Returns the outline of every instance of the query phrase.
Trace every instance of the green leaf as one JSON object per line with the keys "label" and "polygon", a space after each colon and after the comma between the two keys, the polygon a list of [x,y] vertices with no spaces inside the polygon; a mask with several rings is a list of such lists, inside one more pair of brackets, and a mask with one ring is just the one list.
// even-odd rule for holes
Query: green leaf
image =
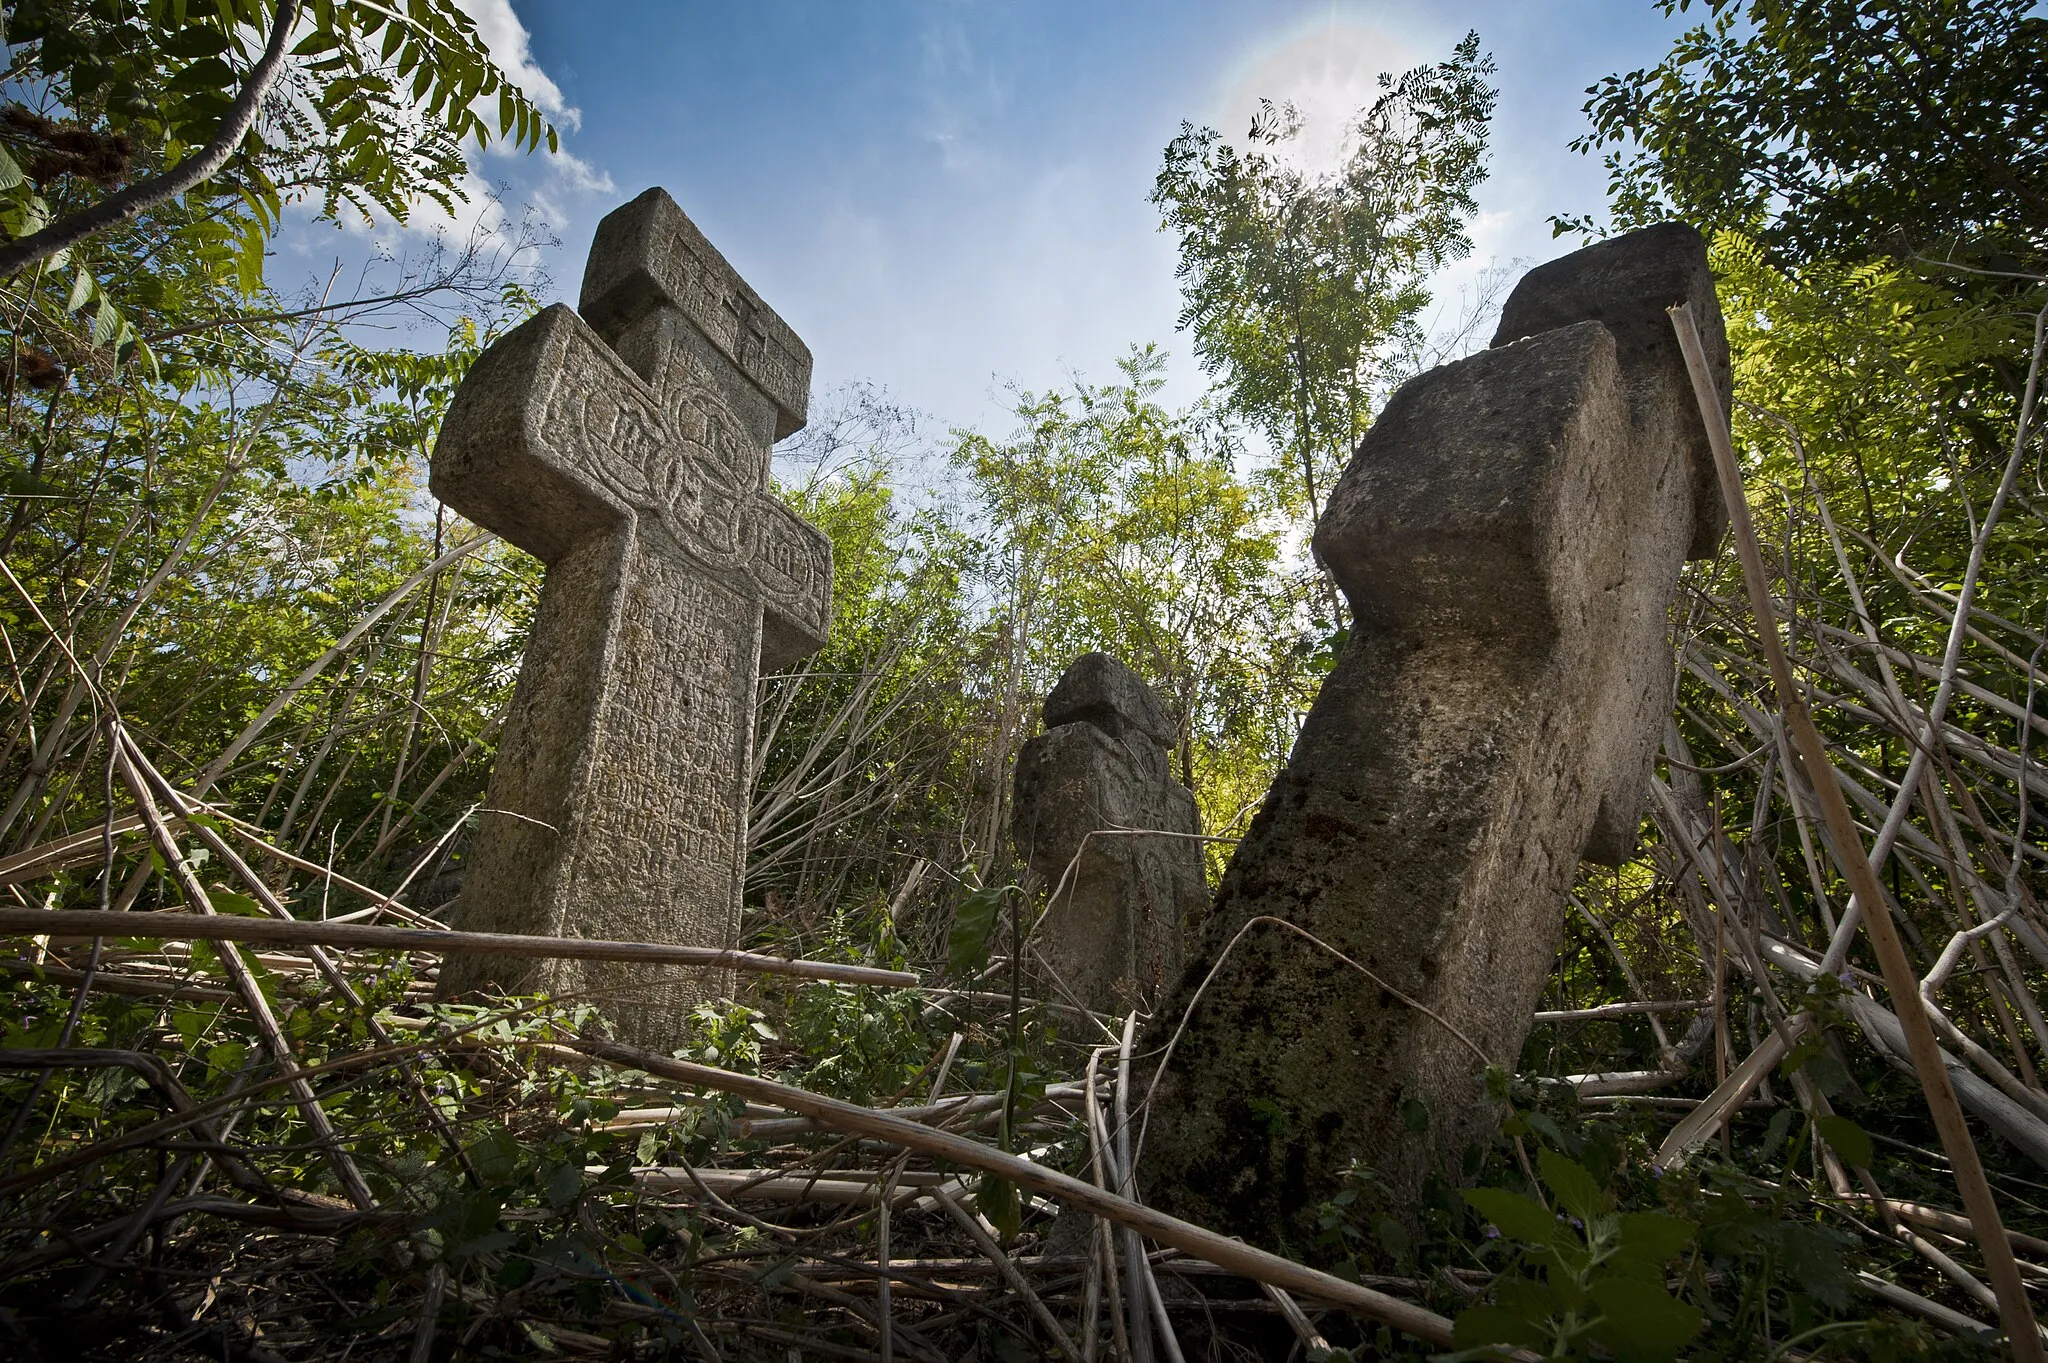
{"label": "green leaf", "polygon": [[92,275],[82,266],[77,269],[65,307],[66,312],[76,312],[88,302],[93,294],[95,287]]}
{"label": "green leaf", "polygon": [[25,175],[4,146],[0,146],[0,192],[17,188],[25,182]]}
{"label": "green leaf", "polygon": [[1468,1308],[1454,1319],[1453,1343],[1459,1350],[1473,1350],[1495,1345],[1541,1348],[1549,1342],[1540,1327],[1500,1307],[1487,1305]]}
{"label": "green leaf", "polygon": [[1584,1223],[1609,1211],[1609,1201],[1591,1174],[1573,1160],[1548,1148],[1539,1150],[1539,1167],[1544,1181],[1552,1189],[1560,1203]]}
{"label": "green leaf", "polygon": [[1607,1346],[1624,1363],[1658,1363],[1676,1358],[1680,1349],[1697,1334],[1704,1320],[1701,1311],[1675,1299],[1660,1286],[1632,1279],[1606,1278],[1592,1284],[1588,1293],[1603,1317],[1589,1332],[1595,1340]]}
{"label": "green leaf", "polygon": [[1524,1195],[1498,1188],[1477,1188],[1463,1191],[1463,1198],[1507,1237],[1532,1245],[1549,1246],[1559,1240],[1560,1228],[1554,1215]]}
{"label": "green leaf", "polygon": [[1874,1148],[1871,1138],[1859,1125],[1837,1114],[1815,1117],[1815,1125],[1821,1137],[1851,1166],[1867,1168],[1874,1161]]}
{"label": "green leaf", "polygon": [[1782,1108],[1774,1114],[1768,1125],[1760,1147],[1760,1152],[1767,1156],[1773,1153],[1785,1140],[1789,1134],[1796,1110],[1789,1108]]}
{"label": "green leaf", "polygon": [[1004,899],[1004,887],[986,886],[969,893],[957,908],[948,937],[948,969],[955,976],[970,976],[986,966],[991,942]]}
{"label": "green leaf", "polygon": [[247,1046],[238,1042],[224,1042],[211,1046],[206,1053],[206,1062],[213,1075],[224,1078],[239,1072],[247,1058]]}
{"label": "green leaf", "polygon": [[1628,1212],[1618,1218],[1621,1245],[1630,1252],[1660,1264],[1678,1256],[1692,1241],[1696,1232],[1693,1224],[1661,1212]]}
{"label": "green leaf", "polygon": [[582,1191],[584,1175],[580,1166],[565,1163],[548,1173],[544,1185],[544,1196],[549,1205],[559,1210],[565,1209],[575,1203]]}
{"label": "green leaf", "polygon": [[231,45],[228,34],[220,29],[202,25],[185,25],[165,35],[160,41],[161,49],[169,55],[190,60],[220,56],[228,51]]}
{"label": "green leaf", "polygon": [[1405,1260],[1412,1251],[1413,1241],[1409,1231],[1393,1216],[1382,1215],[1375,1220],[1374,1232],[1381,1244],[1396,1261]]}
{"label": "green leaf", "polygon": [[74,495],[46,481],[22,471],[8,470],[0,478],[0,482],[4,482],[5,495],[20,498],[43,498],[60,499],[68,498]]}
{"label": "green leaf", "polygon": [[188,65],[171,78],[169,85],[174,90],[197,93],[218,92],[239,88],[240,79],[232,67],[218,57],[206,57]]}
{"label": "green leaf", "polygon": [[478,1255],[502,1251],[517,1243],[518,1237],[511,1232],[503,1230],[491,1230],[474,1237],[457,1239],[450,1247],[450,1255],[457,1258],[472,1258]]}
{"label": "green leaf", "polygon": [[132,357],[139,360],[148,373],[152,381],[160,380],[161,373],[156,355],[146,342],[138,338],[134,346]]}
{"label": "green leaf", "polygon": [[1017,1235],[1021,1222],[1021,1204],[1017,1186],[991,1174],[982,1174],[974,1198],[975,1209],[995,1227],[1002,1242],[1008,1244]]}
{"label": "green leaf", "polygon": [[94,345],[105,345],[114,340],[118,334],[122,318],[110,299],[102,295],[91,328],[91,337]]}
{"label": "green leaf", "polygon": [[258,902],[251,897],[230,891],[218,890],[211,893],[209,897],[218,913],[253,918],[268,918],[268,914]]}

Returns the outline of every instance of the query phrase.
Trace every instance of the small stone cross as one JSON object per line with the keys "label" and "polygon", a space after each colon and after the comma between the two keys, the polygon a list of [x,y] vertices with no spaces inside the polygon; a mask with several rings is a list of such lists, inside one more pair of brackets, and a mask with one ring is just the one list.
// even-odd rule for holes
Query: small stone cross
{"label": "small stone cross", "polygon": [[1208,901],[1197,805],[1191,793],[1174,779],[1167,753],[1177,733],[1159,696],[1130,668],[1107,654],[1094,651],[1074,661],[1050,692],[1043,706],[1045,732],[1028,741],[1019,752],[1014,781],[1012,833],[1018,852],[1050,891],[1033,947],[1054,975],[1055,995],[1107,1014],[1156,1000],[1181,972],[1187,929],[1200,921]]}
{"label": "small stone cross", "polygon": [[[769,493],[770,446],[805,424],[810,354],[659,188],[605,217],[594,240],[578,310],[553,305],[491,346],[473,365],[449,410],[431,462],[431,489],[450,506],[540,558],[549,569],[461,890],[463,928],[721,946],[735,943],[745,854],[756,685],[761,670],[785,667],[823,645],[830,616],[831,543]],[[660,1046],[678,1035],[690,1005],[721,989],[722,975],[593,963],[536,963],[474,956],[447,959],[442,993],[478,987],[594,993],[629,1038]]]}

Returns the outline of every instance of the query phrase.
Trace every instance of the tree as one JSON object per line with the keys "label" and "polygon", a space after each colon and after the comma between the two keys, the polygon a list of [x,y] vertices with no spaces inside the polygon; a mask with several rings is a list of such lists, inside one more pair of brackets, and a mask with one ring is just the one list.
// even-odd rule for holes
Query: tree
{"label": "tree", "polygon": [[1284,149],[1302,125],[1294,108],[1263,103],[1242,151],[1222,142],[1216,130],[1185,125],[1169,145],[1151,197],[1180,241],[1181,326],[1191,332],[1204,370],[1218,380],[1228,409],[1264,434],[1284,462],[1283,497],[1292,512],[1313,514],[1371,416],[1371,400],[1388,354],[1417,335],[1431,273],[1472,248],[1464,226],[1477,209],[1472,194],[1483,179],[1487,129],[1496,93],[1487,80],[1495,68],[1474,33],[1459,42],[1450,60],[1379,78],[1383,93],[1351,125],[1351,149],[1337,171],[1314,175],[1287,162]]}
{"label": "tree", "polygon": [[971,497],[963,526],[994,653],[984,672],[990,710],[987,766],[1005,783],[1017,748],[1032,729],[1032,707],[1077,655],[1095,648],[1114,653],[1154,684],[1178,719],[1181,778],[1194,792],[1210,829],[1227,829],[1258,796],[1290,746],[1312,682],[1309,660],[1298,647],[1306,583],[1285,569],[1281,515],[1269,484],[1244,478],[1242,435],[1207,401],[1176,412],[1156,402],[1165,357],[1148,346],[1125,357],[1120,382],[1098,386],[1077,382],[1070,391],[1018,395],[1016,430],[1002,440],[962,432],[951,454]]}
{"label": "tree", "polygon": [[146,340],[122,313],[133,293],[102,287],[97,240],[184,204],[180,228],[231,250],[245,294],[260,288],[264,247],[287,203],[310,203],[320,218],[380,211],[403,221],[423,199],[450,209],[462,195],[465,145],[504,135],[529,148],[557,140],[540,109],[493,62],[470,17],[452,0],[420,0],[399,8],[362,0],[225,0],[204,6],[183,0],[16,0],[3,11],[8,62],[0,75],[0,236],[0,279],[24,293],[53,280],[70,314],[92,307],[91,344],[147,357]]}
{"label": "tree", "polygon": [[[1678,216],[1706,230],[1731,229],[1755,234],[1782,266],[1821,256],[1852,262],[1876,254],[1954,259],[1991,270],[2039,272],[2048,262],[2048,25],[2029,0],[1703,0],[1707,22],[1685,33],[1660,65],[1604,79],[1588,90],[1592,130],[1572,144],[1583,153],[1606,151],[1612,213],[1622,227]],[[1658,0],[1667,15],[1689,9],[1691,0]],[[1587,218],[1554,219],[1560,231],[1587,228]]]}
{"label": "tree", "polygon": [[[114,720],[170,775],[265,825],[284,848],[316,849],[370,876],[406,859],[479,794],[539,573],[528,558],[487,545],[397,602],[253,732],[234,763],[211,767],[302,672],[394,590],[466,535],[425,496],[424,461],[450,394],[494,328],[535,306],[510,280],[534,244],[521,230],[371,267],[360,298],[318,288],[298,299],[273,292],[264,276],[264,244],[281,204],[332,177],[338,194],[410,196],[459,173],[460,157],[407,161],[427,141],[385,135],[376,95],[349,106],[344,60],[316,91],[319,37],[369,12],[310,8],[254,126],[216,178],[169,196],[1,283],[8,347],[0,392],[0,552],[10,573],[0,623],[7,645],[0,842],[15,847],[101,814]],[[0,142],[24,176],[0,195],[0,224],[83,210],[138,167],[174,164],[230,102],[234,60],[276,34],[236,25],[256,9],[217,5],[173,33],[174,7],[19,5],[7,8],[12,58]],[[446,335],[425,353],[367,349],[344,326],[400,311]],[[349,185],[351,149],[380,139],[387,174]],[[418,40],[450,15],[422,3],[400,26]],[[130,897],[145,888],[125,867],[104,889]]]}

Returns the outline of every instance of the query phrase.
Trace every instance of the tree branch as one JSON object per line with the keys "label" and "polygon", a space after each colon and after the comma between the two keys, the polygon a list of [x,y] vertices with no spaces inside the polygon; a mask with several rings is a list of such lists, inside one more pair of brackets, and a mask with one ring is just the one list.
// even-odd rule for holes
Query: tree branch
{"label": "tree branch", "polygon": [[0,278],[11,277],[92,235],[111,229],[177,197],[212,176],[236,150],[253,125],[263,99],[284,64],[290,34],[299,16],[302,0],[277,0],[272,31],[265,51],[225,116],[213,139],[202,150],[156,176],[131,185],[97,203],[0,249]]}

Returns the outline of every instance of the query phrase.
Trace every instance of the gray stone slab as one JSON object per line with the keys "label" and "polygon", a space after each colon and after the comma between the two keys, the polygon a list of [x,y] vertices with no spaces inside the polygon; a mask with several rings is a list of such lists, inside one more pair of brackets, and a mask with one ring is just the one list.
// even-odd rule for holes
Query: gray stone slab
{"label": "gray stone slab", "polygon": [[[800,342],[752,294],[661,190],[651,190],[601,223],[585,280],[585,317],[557,304],[502,338],[477,359],[452,403],[431,461],[431,488],[452,507],[542,559],[549,569],[463,883],[461,920],[466,929],[725,946],[737,935],[757,678],[822,646],[830,618],[831,544],[768,492],[770,445],[802,422],[810,361]],[[629,1039],[663,1048],[680,1035],[690,1005],[730,987],[723,973],[454,955],[443,968],[444,995],[481,987],[594,996]]]}
{"label": "gray stone slab", "polygon": [[[1510,294],[1493,346],[1583,320],[1600,321],[1613,334],[1636,442],[1645,449],[1674,445],[1683,451],[1693,505],[1693,534],[1686,556],[1695,559],[1712,557],[1725,531],[1727,514],[1689,375],[1665,309],[1689,302],[1719,388],[1724,416],[1733,397],[1729,349],[1702,236],[1687,224],[1672,221],[1605,240],[1531,270]],[[1600,757],[1623,765],[1604,774],[1604,798],[1586,847],[1587,860],[1617,866],[1634,854],[1654,758],[1675,684],[1675,651],[1659,649],[1633,652],[1622,662],[1632,670],[1615,681],[1609,721],[1630,733],[1628,742],[1606,745]]]}
{"label": "gray stone slab", "polygon": [[1615,336],[1617,357],[1644,438],[1676,439],[1685,451],[1694,505],[1694,538],[1687,551],[1690,559],[1712,558],[1728,521],[1705,431],[1701,425],[1686,366],[1664,308],[1690,302],[1726,412],[1732,399],[1730,353],[1701,235],[1687,223],[1667,222],[1616,236],[1532,269],[1511,293],[1491,344],[1496,347],[1578,321],[1601,321]]}
{"label": "gray stone slab", "polygon": [[[1671,707],[1668,612],[1683,559],[1699,541],[1690,429],[1642,372],[1649,327],[1675,299],[1663,283],[1637,297],[1635,313],[1602,295],[1603,321],[1552,314],[1550,328],[1423,375],[1401,388],[1366,436],[1321,515],[1315,543],[1355,612],[1353,635],[1313,706],[1291,756],[1234,857],[1190,964],[1148,1038],[1161,1046],[1238,929],[1265,914],[1302,926],[1371,976],[1286,932],[1255,926],[1215,972],[1162,1078],[1140,1171],[1146,1196],[1173,1213],[1255,1241],[1313,1254],[1315,1212],[1356,1160],[1376,1171],[1385,1208],[1406,1216],[1429,1170],[1457,1179],[1465,1149],[1488,1140],[1495,1118],[1481,1081],[1485,1062],[1513,1067],[1561,939],[1565,898],[1583,853],[1598,849],[1601,822],[1633,831],[1638,784],[1660,732],[1640,719]],[[1413,1133],[1402,1118],[1409,1098],[1429,1111],[1427,1130]],[[1599,248],[1606,278],[1631,277],[1610,246]],[[1711,289],[1689,286],[1677,296],[1712,305]],[[1692,269],[1705,281],[1705,255],[1692,237]],[[1569,258],[1546,277],[1573,277]]]}
{"label": "gray stone slab", "polygon": [[1034,942],[1074,1001],[1108,1014],[1151,1005],[1175,979],[1182,968],[1186,932],[1199,921],[1209,899],[1200,842],[1185,836],[1150,836],[1108,830],[1153,830],[1167,834],[1199,834],[1200,821],[1193,795],[1172,776],[1167,749],[1175,733],[1163,702],[1132,670],[1105,653],[1089,653],[1070,666],[1049,694],[1042,712],[1047,731],[1025,743],[1016,767],[1011,833],[1020,855],[1051,890]]}

